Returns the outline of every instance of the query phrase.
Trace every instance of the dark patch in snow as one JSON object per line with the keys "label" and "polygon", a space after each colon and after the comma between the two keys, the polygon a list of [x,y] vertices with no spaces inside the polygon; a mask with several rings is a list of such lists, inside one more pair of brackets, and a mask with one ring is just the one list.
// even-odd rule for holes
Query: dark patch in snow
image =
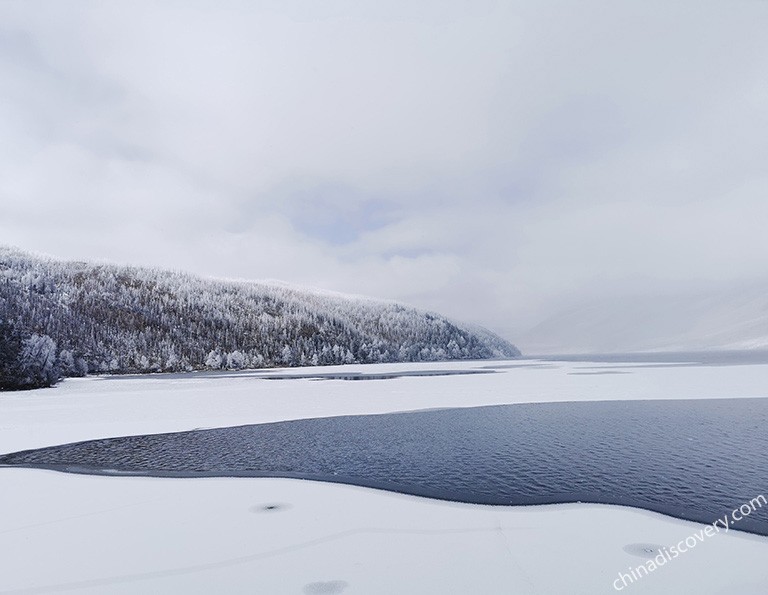
{"label": "dark patch in snow", "polygon": [[250,508],[250,511],[256,513],[270,512],[274,512],[283,511],[288,509],[292,506],[290,504],[280,503],[271,503],[267,504],[257,505]]}
{"label": "dark patch in snow", "polygon": [[335,581],[317,582],[307,584],[303,589],[303,593],[306,595],[335,595],[343,592],[347,588],[348,584],[346,581],[334,580]]}
{"label": "dark patch in snow", "polygon": [[662,546],[657,544],[641,543],[635,543],[624,546],[623,550],[627,553],[644,558],[651,559],[662,553]]}

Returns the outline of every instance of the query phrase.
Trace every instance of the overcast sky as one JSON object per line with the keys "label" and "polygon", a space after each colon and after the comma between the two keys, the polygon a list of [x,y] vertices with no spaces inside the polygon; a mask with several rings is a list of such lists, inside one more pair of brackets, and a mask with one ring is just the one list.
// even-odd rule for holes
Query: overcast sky
{"label": "overcast sky", "polygon": [[514,341],[517,334],[562,309],[594,297],[725,284],[766,277],[768,266],[768,1],[675,2],[419,1],[145,1],[0,1],[0,243],[61,257],[171,267],[219,277],[271,279],[400,300],[486,326]]}

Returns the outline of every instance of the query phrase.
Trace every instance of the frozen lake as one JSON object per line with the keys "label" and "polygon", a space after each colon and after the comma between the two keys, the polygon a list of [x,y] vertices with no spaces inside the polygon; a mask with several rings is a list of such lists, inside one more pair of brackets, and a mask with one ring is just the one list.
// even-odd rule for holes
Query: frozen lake
{"label": "frozen lake", "polygon": [[[569,402],[505,405],[374,415],[342,416],[166,434],[122,437],[47,448],[0,457],[0,463],[102,474],[122,473],[155,476],[292,477],[354,484],[467,503],[509,505],[587,502],[638,507],[707,524],[766,490],[768,469],[768,398],[742,399]],[[768,506],[743,519],[736,528],[768,535]]]}
{"label": "frozen lake", "polygon": [[[269,473],[319,475],[333,482],[267,477],[163,477],[84,475],[18,467],[0,467],[0,559],[0,593],[57,593],[130,594],[139,592],[304,594],[475,593],[615,593],[617,575],[643,562],[644,547],[673,546],[706,526],[680,519],[720,517],[766,490],[764,405],[768,392],[768,365],[762,362],[594,361],[463,362],[71,379],[52,389],[0,395],[0,454],[55,446],[71,443],[134,436],[143,447],[125,450],[126,460],[145,468],[198,461],[221,470],[224,464],[285,465]],[[768,538],[754,534],[765,520],[761,509],[723,532],[630,587],[634,594],[681,593],[763,595],[768,584]],[[566,504],[535,506],[478,505],[446,500],[509,492],[538,502],[543,492],[551,499],[559,484],[570,498],[592,489],[595,502],[632,500],[632,506]],[[437,497],[428,498],[338,483],[342,466],[360,476]],[[120,466],[115,452],[98,445],[87,454],[94,468]],[[179,433],[175,446],[166,434]]]}

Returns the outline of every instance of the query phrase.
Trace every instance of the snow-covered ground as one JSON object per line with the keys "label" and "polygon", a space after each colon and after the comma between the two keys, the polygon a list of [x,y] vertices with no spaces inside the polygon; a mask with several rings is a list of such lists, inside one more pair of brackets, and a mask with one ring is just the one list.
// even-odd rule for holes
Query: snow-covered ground
{"label": "snow-covered ground", "polygon": [[[169,479],[76,476],[47,471],[4,468],[0,470],[0,593],[385,593],[517,593],[586,594],[615,593],[614,580],[646,560],[624,549],[633,544],[672,545],[700,530],[701,525],[629,508],[580,504],[536,507],[491,507],[449,503],[342,485],[287,479]],[[744,397],[768,396],[768,365],[694,367],[513,361],[427,364],[405,364],[179,376],[121,377],[68,380],[55,389],[0,395],[0,453],[107,436],[183,430],[322,416],[522,402],[583,400]],[[768,593],[768,539],[732,531],[714,537],[622,590],[629,593]],[[263,380],[263,376],[341,372],[383,373],[397,371],[483,369],[496,365],[497,374],[409,377],[381,380]]]}

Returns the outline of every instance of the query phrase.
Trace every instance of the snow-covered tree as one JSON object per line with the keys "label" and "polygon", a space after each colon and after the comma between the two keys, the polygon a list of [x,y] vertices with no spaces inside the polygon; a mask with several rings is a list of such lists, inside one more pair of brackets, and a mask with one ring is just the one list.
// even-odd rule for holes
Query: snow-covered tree
{"label": "snow-covered tree", "polygon": [[19,362],[22,346],[22,340],[16,328],[11,322],[0,319],[0,390],[11,390],[20,388],[21,372]]}
{"label": "snow-covered tree", "polygon": [[221,353],[217,349],[209,352],[206,358],[205,363],[205,367],[212,369],[222,369],[223,358]]}
{"label": "snow-covered tree", "polygon": [[58,380],[59,372],[57,365],[56,344],[49,336],[34,334],[22,341],[22,348],[19,362],[22,373],[23,385],[31,388],[51,386]]}
{"label": "snow-covered tree", "polygon": [[0,389],[27,389],[45,387],[53,385],[59,379],[59,370],[57,366],[56,344],[49,336],[35,334],[23,339],[13,325],[5,323],[0,326]]}
{"label": "snow-covered tree", "polygon": [[227,354],[226,359],[226,365],[227,369],[233,370],[237,370],[242,369],[245,367],[246,358],[244,354],[237,350]]}

